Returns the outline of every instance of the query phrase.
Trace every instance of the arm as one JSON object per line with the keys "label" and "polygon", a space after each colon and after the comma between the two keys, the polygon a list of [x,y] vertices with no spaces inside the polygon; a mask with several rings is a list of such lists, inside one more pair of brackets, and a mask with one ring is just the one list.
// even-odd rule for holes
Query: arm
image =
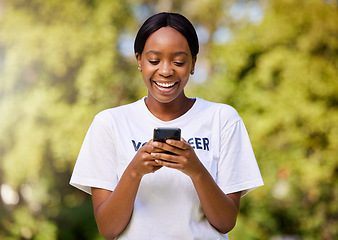
{"label": "arm", "polygon": [[124,172],[118,184],[113,192],[104,189],[92,188],[92,197],[94,214],[100,234],[108,239],[113,239],[119,235],[126,227],[131,217],[137,192],[142,178],[145,174],[156,171],[162,167],[154,161],[153,157],[150,153],[154,150],[151,145],[147,144],[138,151],[133,159]]}
{"label": "arm", "polygon": [[219,231],[223,233],[229,232],[235,225],[239,207],[241,192],[226,195],[218,186],[203,164],[199,160],[191,146],[186,141],[180,141],[168,140],[166,144],[157,142],[152,142],[153,146],[162,150],[173,152],[177,156],[163,153],[151,153],[158,160],[154,160],[160,165],[180,170],[191,178],[200,200],[204,212],[209,222]]}
{"label": "arm", "polygon": [[135,177],[131,177],[131,174],[126,171],[121,178],[121,179],[117,186],[113,192],[107,190],[95,188],[92,188],[92,198],[94,211],[94,215],[96,220],[99,231],[101,235],[108,239],[113,239],[119,235],[125,228],[130,220],[133,209],[133,207],[138,188],[140,182],[140,178]]}
{"label": "arm", "polygon": [[222,233],[226,233],[232,230],[235,226],[240,202],[241,192],[233,193],[227,195],[223,193],[207,170],[205,169],[199,176],[191,178],[198,195],[204,212],[207,218],[211,225],[212,225]]}

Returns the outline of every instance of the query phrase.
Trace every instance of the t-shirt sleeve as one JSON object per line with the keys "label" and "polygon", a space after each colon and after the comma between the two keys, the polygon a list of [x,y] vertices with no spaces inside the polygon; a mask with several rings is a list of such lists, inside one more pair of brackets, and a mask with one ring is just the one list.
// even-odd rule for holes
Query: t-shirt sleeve
{"label": "t-shirt sleeve", "polygon": [[88,130],[79,153],[72,175],[70,181],[71,185],[80,189],[87,193],[91,194],[91,188],[94,187],[113,191],[117,185],[118,179],[116,171],[117,168],[116,155],[114,148],[113,126],[107,117],[107,113],[99,113],[94,119]]}
{"label": "t-shirt sleeve", "polygon": [[238,117],[238,120],[236,121],[228,127],[222,127],[221,133],[220,160],[218,166],[218,171],[217,182],[220,188],[227,194],[242,191],[242,196],[243,196],[250,191],[264,184],[260,172],[253,150],[248,134],[242,119]]}

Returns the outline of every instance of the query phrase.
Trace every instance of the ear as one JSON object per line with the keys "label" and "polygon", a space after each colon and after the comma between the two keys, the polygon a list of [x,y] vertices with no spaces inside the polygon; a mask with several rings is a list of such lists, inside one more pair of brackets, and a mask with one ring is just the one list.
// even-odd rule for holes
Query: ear
{"label": "ear", "polygon": [[196,61],[197,61],[197,56],[193,56],[195,57],[192,57],[192,61],[191,72],[190,72],[192,76],[194,74]]}
{"label": "ear", "polygon": [[141,72],[142,71],[141,66],[141,54],[137,53],[136,52],[135,56],[138,63],[138,70]]}

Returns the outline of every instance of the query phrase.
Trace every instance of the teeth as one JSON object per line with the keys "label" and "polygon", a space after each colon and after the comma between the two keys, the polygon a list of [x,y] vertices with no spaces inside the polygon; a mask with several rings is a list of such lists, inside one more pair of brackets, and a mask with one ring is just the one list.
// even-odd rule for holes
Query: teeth
{"label": "teeth", "polygon": [[156,82],[157,85],[162,87],[167,88],[171,87],[175,85],[175,82],[171,83],[162,83]]}

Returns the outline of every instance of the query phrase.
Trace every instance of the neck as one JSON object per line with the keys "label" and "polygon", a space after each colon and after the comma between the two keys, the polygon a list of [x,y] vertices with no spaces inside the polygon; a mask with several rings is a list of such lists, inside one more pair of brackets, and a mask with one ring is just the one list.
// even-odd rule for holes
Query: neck
{"label": "neck", "polygon": [[155,99],[149,94],[145,101],[147,107],[152,114],[157,118],[163,121],[170,121],[175,119],[181,116],[187,112],[193,105],[195,101],[195,99],[191,99],[187,97],[183,94],[172,101],[167,103],[163,103],[158,101]]}

